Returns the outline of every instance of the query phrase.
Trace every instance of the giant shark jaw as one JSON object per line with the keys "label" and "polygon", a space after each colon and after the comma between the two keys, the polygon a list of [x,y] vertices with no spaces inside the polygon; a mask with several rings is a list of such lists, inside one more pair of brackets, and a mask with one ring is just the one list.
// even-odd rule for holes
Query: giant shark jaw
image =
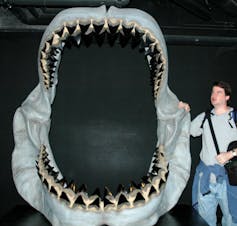
{"label": "giant shark jaw", "polygon": [[[27,202],[44,214],[49,221],[54,225],[68,226],[85,225],[97,226],[104,225],[115,226],[128,225],[145,226],[154,225],[162,214],[166,212],[176,204],[188,180],[190,169],[189,136],[188,132],[190,119],[188,114],[178,108],[178,99],[169,89],[167,85],[168,67],[166,46],[161,32],[158,25],[151,16],[144,12],[136,9],[119,9],[112,7],[108,10],[104,6],[97,8],[76,8],[65,10],[58,14],[45,31],[40,45],[38,58],[39,84],[16,112],[14,119],[14,129],[15,147],[12,157],[13,178],[18,191]],[[48,136],[50,125],[51,106],[55,96],[58,79],[58,69],[64,47],[71,44],[79,45],[82,41],[89,45],[93,39],[101,46],[106,39],[111,45],[117,40],[122,46],[130,42],[133,48],[138,46],[144,53],[148,62],[153,82],[154,100],[157,111],[158,126],[157,131],[158,142],[147,175],[141,177],[141,181],[131,183],[128,189],[120,186],[114,195],[106,187],[103,195],[97,190],[92,194],[88,194],[84,185],[77,185],[72,182],[68,183],[61,173],[56,164],[50,146]]]}

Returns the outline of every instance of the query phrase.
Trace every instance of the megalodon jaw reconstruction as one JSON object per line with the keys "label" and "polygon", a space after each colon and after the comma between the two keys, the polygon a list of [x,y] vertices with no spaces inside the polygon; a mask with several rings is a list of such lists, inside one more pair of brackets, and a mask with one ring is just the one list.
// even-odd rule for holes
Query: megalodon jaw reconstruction
{"label": "megalodon jaw reconstruction", "polygon": [[[189,177],[191,163],[189,149],[189,131],[190,115],[183,110],[178,108],[178,99],[169,89],[167,84],[168,72],[167,50],[163,36],[157,23],[151,16],[141,10],[133,9],[119,9],[111,6],[107,11],[105,5],[97,8],[74,8],[65,10],[58,14],[46,29],[41,41],[38,58],[38,69],[40,82],[23,103],[17,110],[14,119],[14,129],[15,147],[12,157],[12,163],[13,177],[18,191],[24,199],[40,212],[55,226],[99,226],[103,225],[114,226],[153,226],[161,216],[176,204],[186,184]],[[109,189],[105,188],[103,196],[97,189],[93,194],[88,194],[85,186],[67,182],[56,165],[50,146],[48,135],[50,128],[51,105],[55,96],[58,79],[58,68],[64,47],[68,45],[79,45],[82,41],[89,44],[93,39],[101,46],[105,40],[112,45],[117,41],[123,46],[129,42],[133,49],[137,47],[145,53],[153,81],[154,99],[157,115],[157,147],[152,159],[147,175],[141,176],[141,180],[130,184],[129,190],[120,185],[116,194],[112,194]]]}

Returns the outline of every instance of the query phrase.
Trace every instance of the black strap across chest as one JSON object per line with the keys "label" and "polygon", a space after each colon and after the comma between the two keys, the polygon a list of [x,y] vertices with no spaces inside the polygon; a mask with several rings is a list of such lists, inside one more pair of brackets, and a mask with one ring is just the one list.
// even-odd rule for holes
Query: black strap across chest
{"label": "black strap across chest", "polygon": [[[211,119],[211,113],[209,110],[205,112],[205,115],[201,125],[201,128],[203,128],[203,125],[206,119],[208,120],[209,125],[213,140],[216,150],[217,154],[220,154],[220,151],[217,141],[214,130],[213,125]],[[234,110],[230,112],[230,118],[232,117],[236,125],[237,123],[237,112],[234,108]],[[231,123],[230,126],[232,127]]]}
{"label": "black strap across chest", "polygon": [[219,146],[218,145],[214,130],[210,115],[209,113],[207,116],[207,119],[210,127],[210,129],[214,143],[216,150],[217,154],[220,154]]}

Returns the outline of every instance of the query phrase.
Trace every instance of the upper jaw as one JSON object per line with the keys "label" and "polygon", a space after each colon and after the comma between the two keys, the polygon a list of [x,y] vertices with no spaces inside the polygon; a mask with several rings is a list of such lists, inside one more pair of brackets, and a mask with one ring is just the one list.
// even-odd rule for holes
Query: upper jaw
{"label": "upper jaw", "polygon": [[48,89],[52,88],[49,92],[49,99],[52,104],[55,94],[55,86],[58,81],[58,68],[61,57],[61,53],[68,38],[73,39],[79,45],[83,37],[89,37],[94,34],[98,36],[106,32],[109,36],[114,36],[114,32],[126,38],[129,34],[134,39],[140,38],[143,43],[143,48],[149,64],[152,76],[154,88],[154,95],[157,99],[159,88],[163,88],[167,82],[167,52],[165,42],[159,27],[153,18],[149,14],[137,9],[119,9],[115,7],[111,7],[107,12],[105,6],[102,6],[98,8],[74,8],[66,10],[58,14],[46,30],[40,44],[38,60],[38,67],[40,78],[40,83]]}

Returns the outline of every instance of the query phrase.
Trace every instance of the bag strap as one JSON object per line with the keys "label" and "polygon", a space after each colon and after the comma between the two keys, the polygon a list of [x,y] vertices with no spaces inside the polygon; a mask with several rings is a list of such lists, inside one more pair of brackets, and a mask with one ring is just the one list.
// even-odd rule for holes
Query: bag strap
{"label": "bag strap", "polygon": [[212,114],[209,114],[211,113],[207,114],[208,124],[209,122],[210,129],[214,143],[216,150],[217,154],[220,154],[219,148],[215,134],[213,126],[210,115]]}
{"label": "bag strap", "polygon": [[207,109],[205,112],[205,114],[202,122],[200,128],[204,129],[203,128],[204,123],[208,116],[209,114],[210,116],[210,109]]}
{"label": "bag strap", "polygon": [[237,109],[236,111],[235,107],[231,113],[231,115],[236,125],[237,125]]}

